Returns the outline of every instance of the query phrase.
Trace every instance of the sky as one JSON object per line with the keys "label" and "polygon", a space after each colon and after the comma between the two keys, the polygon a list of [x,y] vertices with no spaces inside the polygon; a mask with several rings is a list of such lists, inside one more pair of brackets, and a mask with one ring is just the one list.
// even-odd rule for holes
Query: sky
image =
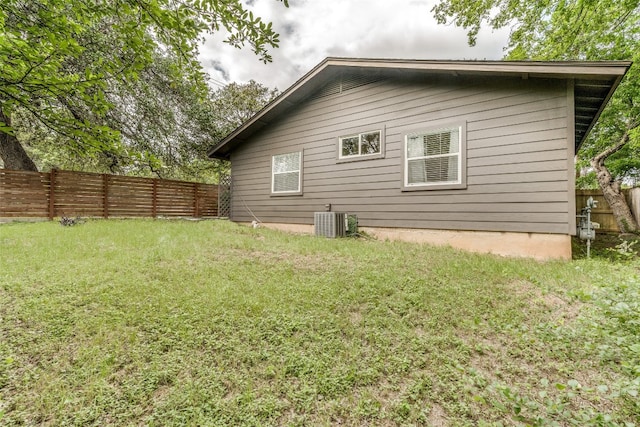
{"label": "sky", "polygon": [[269,50],[274,60],[265,66],[248,46],[240,50],[223,42],[225,34],[221,33],[208,37],[200,50],[200,62],[208,73],[214,88],[233,82],[245,83],[252,79],[271,88],[286,89],[328,56],[367,58],[422,59],[499,59],[503,57],[509,33],[508,29],[498,30],[484,29],[479,33],[476,46],[469,47],[465,30],[449,25],[437,25],[431,10],[437,0],[290,0],[288,9],[278,0],[243,0],[247,8],[267,22],[272,22],[275,31],[280,34],[280,47]]}

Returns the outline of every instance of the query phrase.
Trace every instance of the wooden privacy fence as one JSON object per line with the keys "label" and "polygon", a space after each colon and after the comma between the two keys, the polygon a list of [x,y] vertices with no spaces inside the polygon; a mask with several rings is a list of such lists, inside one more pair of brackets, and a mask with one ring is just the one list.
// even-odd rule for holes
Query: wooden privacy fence
{"label": "wooden privacy fence", "polygon": [[0,169],[0,217],[47,217],[51,219],[58,216],[113,217],[218,217],[218,186],[214,185],[180,181],[55,170],[48,173],[19,171]]}
{"label": "wooden privacy fence", "polygon": [[[593,209],[591,215],[592,220],[600,224],[600,231],[607,232],[620,232],[610,206],[606,201],[601,190],[584,190],[578,189],[576,192],[576,209],[579,214],[581,210],[585,206],[589,197],[593,197],[597,202],[597,208]],[[633,189],[623,189],[622,191],[637,220],[640,216],[640,212],[638,212],[638,197],[640,194],[638,187]]]}

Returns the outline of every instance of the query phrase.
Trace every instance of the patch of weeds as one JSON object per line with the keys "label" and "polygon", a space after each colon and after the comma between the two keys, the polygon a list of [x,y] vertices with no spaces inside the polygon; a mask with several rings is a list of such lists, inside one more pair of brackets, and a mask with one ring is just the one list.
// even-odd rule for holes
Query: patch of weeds
{"label": "patch of weeds", "polygon": [[347,233],[346,233],[348,237],[355,237],[359,235],[358,224],[358,220],[356,215],[348,214],[347,217],[347,222],[346,227],[347,229]]}
{"label": "patch of weeds", "polygon": [[[625,261],[640,260],[640,256],[638,253],[636,246],[640,238],[639,234],[596,233],[596,239],[591,242],[591,257],[597,259],[606,259],[612,261]],[[586,259],[586,241],[573,236],[572,241],[572,247],[573,259]]]}
{"label": "patch of weeds", "polygon": [[73,218],[62,216],[59,222],[62,226],[70,226],[79,225],[84,223],[87,222],[80,217]]}
{"label": "patch of weeds", "polygon": [[[577,425],[584,426],[629,426],[634,425],[629,423],[621,423],[615,420],[613,415],[600,412],[592,407],[576,407],[576,401],[581,400],[586,402],[599,399],[602,389],[585,389],[575,380],[569,380],[566,384],[556,383],[551,387],[547,379],[542,379],[536,396],[532,397],[520,393],[505,385],[498,386],[497,390],[503,399],[503,403],[496,401],[492,402],[506,412],[511,412],[512,418],[529,426],[541,427],[546,426]],[[548,391],[550,387],[555,389],[552,394]]]}
{"label": "patch of weeds", "polygon": [[621,239],[619,244],[612,248],[606,248],[611,253],[613,258],[619,261],[628,261],[633,259],[638,256],[638,252],[633,247],[637,244],[637,240],[629,240]]}
{"label": "patch of weeds", "polygon": [[[536,331],[557,357],[557,350],[564,351],[568,359],[590,361],[583,368],[565,365],[563,375],[570,379],[553,383],[544,378],[531,389],[536,392],[531,394],[502,383],[496,387],[499,396],[493,404],[519,421],[531,426],[562,425],[603,426],[635,426],[633,420],[640,411],[638,396],[640,392],[640,297],[640,282],[637,277],[620,277],[616,275],[608,278],[614,283],[604,283],[593,288],[586,294],[580,293],[581,300],[590,302],[572,323],[541,323]],[[590,366],[608,375],[585,374],[584,369]],[[606,407],[600,408],[592,406],[596,402],[609,402]],[[571,377],[575,375],[581,376],[588,384]]]}
{"label": "patch of weeds", "polygon": [[367,393],[364,397],[359,398],[355,406],[355,412],[358,417],[362,419],[372,421],[380,418],[380,415],[382,411],[382,404],[376,399],[372,396]]}

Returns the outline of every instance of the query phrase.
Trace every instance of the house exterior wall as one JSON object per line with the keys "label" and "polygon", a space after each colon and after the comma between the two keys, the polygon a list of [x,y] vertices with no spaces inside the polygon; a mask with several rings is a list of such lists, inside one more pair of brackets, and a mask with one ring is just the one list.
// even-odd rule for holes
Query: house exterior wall
{"label": "house exterior wall", "polygon": [[[256,218],[266,223],[313,224],[313,212],[325,211],[325,205],[330,204],[333,211],[355,213],[362,227],[377,227],[571,234],[573,189],[572,150],[566,147],[573,145],[570,108],[571,86],[564,80],[444,77],[399,81],[387,80],[368,84],[328,96],[312,98],[296,106],[234,150],[231,155],[233,192],[232,221],[249,222]],[[402,191],[404,134],[413,130],[426,130],[453,123],[465,124],[466,128],[466,189],[427,189],[420,191]],[[275,196],[271,195],[271,167],[272,155],[303,151],[303,195]],[[384,158],[345,162],[338,160],[338,137],[382,128],[384,135]]]}

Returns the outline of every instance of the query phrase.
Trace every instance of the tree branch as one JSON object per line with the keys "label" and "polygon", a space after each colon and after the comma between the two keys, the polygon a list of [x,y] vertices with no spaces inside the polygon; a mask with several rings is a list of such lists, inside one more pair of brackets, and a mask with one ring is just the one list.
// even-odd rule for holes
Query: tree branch
{"label": "tree branch", "polygon": [[630,136],[630,132],[634,129],[640,125],[640,122],[631,122],[626,128],[624,133],[616,145],[610,147],[593,158],[592,161],[601,166],[607,158],[621,149],[629,142]]}

